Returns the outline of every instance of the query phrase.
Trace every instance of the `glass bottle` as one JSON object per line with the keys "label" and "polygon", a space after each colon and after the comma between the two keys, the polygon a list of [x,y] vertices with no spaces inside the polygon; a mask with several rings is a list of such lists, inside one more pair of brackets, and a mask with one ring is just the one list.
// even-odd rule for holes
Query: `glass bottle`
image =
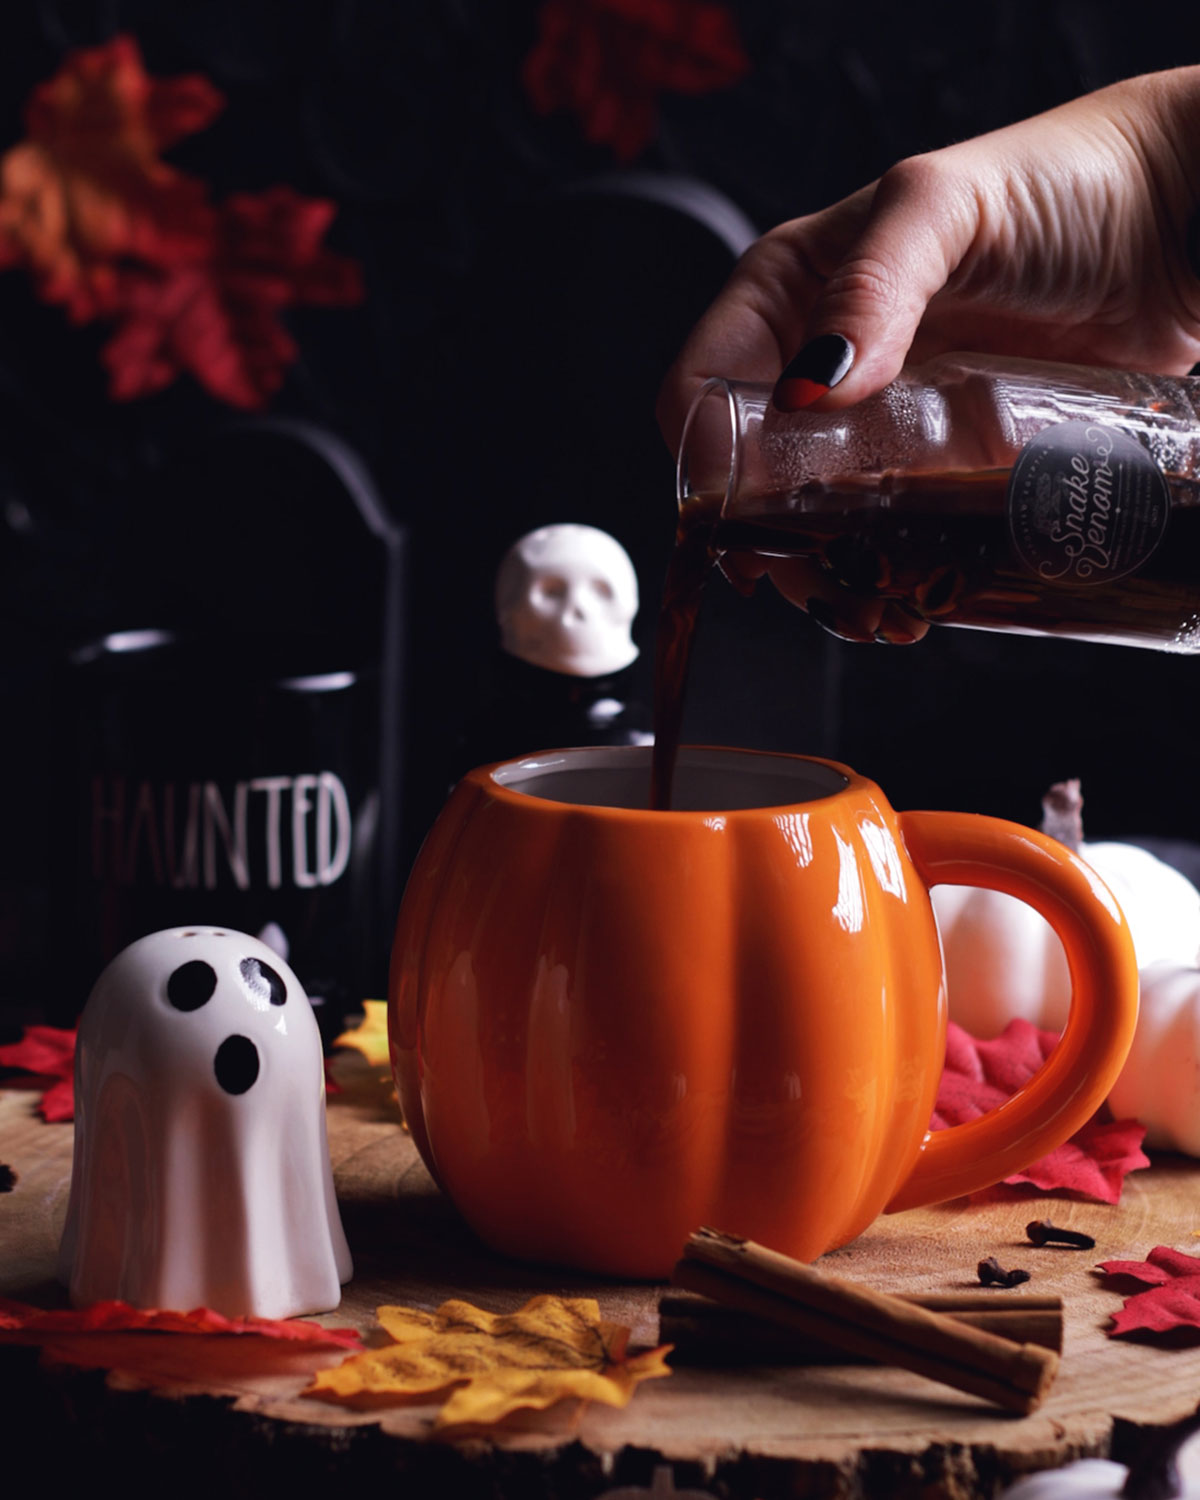
{"label": "glass bottle", "polygon": [[737,576],[736,553],[752,553],[773,572],[779,559],[792,559],[789,593],[813,580],[813,614],[833,632],[854,639],[896,636],[878,627],[883,610],[914,622],[914,636],[930,623],[1137,645],[1181,652],[1200,650],[1200,380],[965,354],[950,354],[907,370],[875,397],[834,413],[781,413],[772,406],[770,388],[717,379],[707,382],[691,406],[677,464],[682,533],[692,553],[727,558],[726,571]]}

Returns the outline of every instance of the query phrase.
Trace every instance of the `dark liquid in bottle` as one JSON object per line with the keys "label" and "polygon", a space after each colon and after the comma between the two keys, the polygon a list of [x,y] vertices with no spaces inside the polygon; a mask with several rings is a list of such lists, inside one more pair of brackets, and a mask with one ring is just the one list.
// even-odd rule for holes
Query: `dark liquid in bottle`
{"label": "dark liquid in bottle", "polygon": [[668,808],[692,637],[707,576],[715,562],[729,552],[807,560],[822,585],[822,623],[836,634],[859,640],[882,602],[917,621],[1190,651],[1200,650],[1200,482],[1168,474],[1170,501],[1166,530],[1151,553],[1134,571],[1091,584],[1042,575],[1018,553],[1008,515],[1009,469],[969,473],[886,475],[871,485],[833,485],[796,492],[787,502],[775,495],[763,521],[714,519],[715,505],[697,498],[682,507],[676,546],[669,566],[660,616],[655,685],[655,750],[651,806]]}

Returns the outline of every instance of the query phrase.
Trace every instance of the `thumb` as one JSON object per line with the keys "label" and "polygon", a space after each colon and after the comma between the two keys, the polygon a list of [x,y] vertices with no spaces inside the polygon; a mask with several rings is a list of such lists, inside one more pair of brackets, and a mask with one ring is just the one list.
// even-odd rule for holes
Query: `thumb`
{"label": "thumb", "polygon": [[943,288],[968,251],[978,230],[979,200],[969,183],[926,157],[901,161],[879,180],[865,226],[826,281],[808,316],[805,344],[787,364],[775,387],[774,405],[787,412],[822,402],[823,409],[848,406],[878,391],[898,375],[930,300]]}

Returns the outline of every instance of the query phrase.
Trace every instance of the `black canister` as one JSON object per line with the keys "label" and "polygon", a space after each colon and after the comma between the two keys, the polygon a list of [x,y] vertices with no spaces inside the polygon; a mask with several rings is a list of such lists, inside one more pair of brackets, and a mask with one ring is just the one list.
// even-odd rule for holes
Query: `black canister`
{"label": "black canister", "polygon": [[70,984],[43,1003],[60,1020],[77,1015],[101,967],[133,939],[168,926],[214,923],[258,934],[268,927],[319,1008],[326,1032],[365,997],[382,994],[402,863],[404,644],[403,531],[391,520],[358,457],[335,436],[305,424],[262,420],[237,424],[175,455],[153,477],[121,558],[129,600],[115,624],[70,652],[59,693],[59,767],[67,825],[55,844],[65,855],[55,913],[70,916]]}
{"label": "black canister", "polygon": [[331,1025],[349,1006],[382,989],[385,951],[379,920],[380,767],[378,761],[379,672],[313,642],[268,638],[196,639],[155,628],[111,633],[74,653],[70,667],[74,700],[73,773],[72,985],[63,1006],[77,1009],[100,968],[136,936],[187,923],[227,925],[282,945],[310,995],[325,1000]]}

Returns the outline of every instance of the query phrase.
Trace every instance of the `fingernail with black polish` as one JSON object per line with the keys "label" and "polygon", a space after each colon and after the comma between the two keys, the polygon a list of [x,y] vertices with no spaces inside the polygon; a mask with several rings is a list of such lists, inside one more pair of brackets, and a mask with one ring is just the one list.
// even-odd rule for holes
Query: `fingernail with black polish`
{"label": "fingernail with black polish", "polygon": [[832,333],[813,338],[798,352],[785,369],[774,388],[773,403],[778,410],[791,412],[804,409],[818,400],[843,379],[853,365],[855,351],[851,343],[840,334]]}

